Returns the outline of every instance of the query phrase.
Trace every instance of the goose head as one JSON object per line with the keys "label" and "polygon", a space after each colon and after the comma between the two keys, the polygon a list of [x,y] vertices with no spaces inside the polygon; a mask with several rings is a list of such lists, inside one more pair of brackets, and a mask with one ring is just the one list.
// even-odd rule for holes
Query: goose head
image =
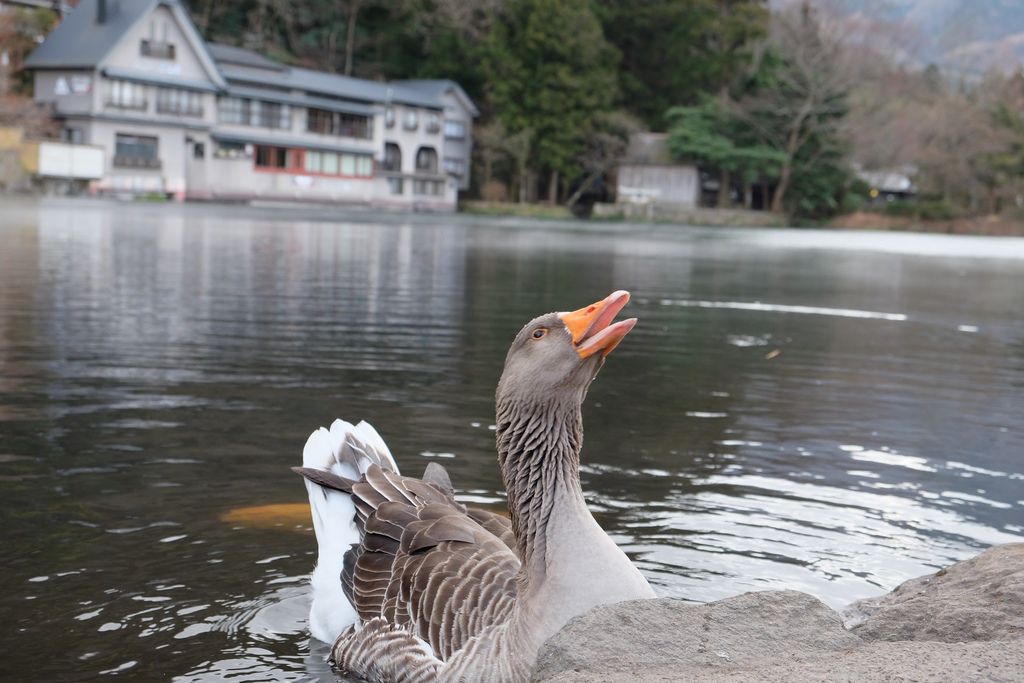
{"label": "goose head", "polygon": [[527,323],[516,336],[508,352],[497,392],[497,405],[542,405],[547,406],[581,404],[590,383],[595,379],[607,356],[636,324],[636,317],[614,322],[615,317],[630,300],[628,291],[618,290],[601,300],[572,312],[555,312],[540,316]]}

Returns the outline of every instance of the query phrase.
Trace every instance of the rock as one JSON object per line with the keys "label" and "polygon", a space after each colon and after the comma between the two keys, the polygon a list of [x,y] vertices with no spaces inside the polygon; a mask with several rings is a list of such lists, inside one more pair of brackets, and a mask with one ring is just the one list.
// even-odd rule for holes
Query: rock
{"label": "rock", "polygon": [[581,681],[618,680],[628,677],[643,681],[674,681],[763,668],[780,659],[806,658],[809,654],[836,653],[861,645],[861,639],[844,630],[840,616],[811,595],[793,591],[752,592],[701,606],[670,599],[633,601],[599,607],[573,620],[542,648],[533,680]]}
{"label": "rock", "polygon": [[957,563],[934,574],[909,580],[884,596],[858,601],[844,610],[846,624],[854,633],[868,640],[902,641],[906,640],[956,642],[1019,639],[1024,637],[1024,542],[994,547],[969,560]]}
{"label": "rock", "polygon": [[887,596],[854,604],[846,615],[857,624],[852,631],[844,629],[841,617],[812,596],[791,591],[749,593],[700,606],[669,599],[634,601],[599,607],[571,621],[542,648],[532,680],[565,683],[603,682],[664,683],[688,680],[713,681],[777,681],[781,683],[808,681],[1024,681],[1024,543],[993,548],[981,555],[930,576],[909,581]]}

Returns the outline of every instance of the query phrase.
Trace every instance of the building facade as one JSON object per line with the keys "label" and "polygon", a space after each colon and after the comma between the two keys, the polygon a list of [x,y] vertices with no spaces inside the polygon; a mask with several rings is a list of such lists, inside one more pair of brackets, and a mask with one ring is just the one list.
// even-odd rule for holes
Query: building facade
{"label": "building facade", "polygon": [[249,50],[204,42],[179,0],[82,0],[30,57],[26,65],[34,71],[36,100],[50,105],[67,142],[97,145],[106,150],[104,176],[93,184],[95,192],[115,194],[162,194],[180,199],[320,201],[427,210],[454,210],[459,190],[469,185],[472,122],[478,110],[457,84],[446,80],[376,82],[283,65]]}
{"label": "building facade", "polygon": [[616,201],[620,204],[658,205],[674,208],[693,208],[697,206],[700,188],[699,170],[693,165],[681,164],[673,160],[668,150],[667,134],[661,133],[640,132],[631,136],[626,152],[617,169]]}

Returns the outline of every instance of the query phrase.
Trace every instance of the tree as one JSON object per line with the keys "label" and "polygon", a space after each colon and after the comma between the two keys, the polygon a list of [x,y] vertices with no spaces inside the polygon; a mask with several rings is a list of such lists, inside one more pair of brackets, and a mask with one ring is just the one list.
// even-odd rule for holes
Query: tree
{"label": "tree", "polygon": [[31,9],[13,7],[0,11],[0,97],[10,93],[31,94],[31,75],[23,69],[23,63],[39,42],[57,23],[57,13],[47,9]]}
{"label": "tree", "polygon": [[510,161],[511,169],[510,176],[514,174],[518,188],[516,195],[520,203],[527,201],[527,194],[529,182],[529,173],[528,166],[533,133],[531,129],[524,129],[514,134],[509,134],[500,120],[495,119],[476,130],[477,152],[483,166],[483,174],[482,185],[487,185],[492,179],[495,166],[502,161]]}
{"label": "tree", "polygon": [[842,157],[844,147],[840,138],[842,121],[849,109],[846,98],[849,86],[846,74],[841,68],[842,44],[837,36],[824,30],[809,5],[805,4],[796,10],[782,13],[774,17],[771,35],[751,75],[756,82],[753,93],[739,100],[734,107],[735,114],[756,133],[761,142],[777,151],[780,161],[778,176],[770,207],[779,213],[784,210],[797,167],[813,165],[826,159],[834,160],[837,154]]}
{"label": "tree", "polygon": [[571,208],[601,178],[615,167],[624,156],[631,136],[641,130],[641,126],[635,118],[623,111],[600,113],[591,123],[591,127],[584,135],[585,143],[578,156],[577,161],[585,176],[565,203]]}
{"label": "tree", "polygon": [[718,93],[732,83],[735,77],[746,69],[751,60],[751,47],[767,33],[769,13],[765,0],[604,0],[596,5],[607,39],[622,53],[619,68],[621,91],[620,106],[636,115],[654,130],[666,130],[666,112],[670,107],[696,105],[707,93]]}
{"label": "tree", "polygon": [[569,181],[579,173],[578,155],[583,143],[582,137],[600,113],[609,110],[616,94],[615,52],[604,39],[600,25],[586,0],[513,0],[500,21],[496,22],[490,38],[486,68],[491,104],[507,130],[514,134],[524,130],[533,131],[530,160],[532,171],[548,173],[548,200],[557,202],[560,177]]}
{"label": "tree", "polygon": [[744,186],[744,206],[751,207],[751,185],[758,180],[772,181],[776,178],[783,158],[779,151],[751,138],[733,112],[717,98],[708,96],[699,106],[671,108],[667,115],[670,122],[668,144],[670,153],[677,159],[696,163],[706,168],[719,171],[720,179],[718,206],[723,209],[729,205],[729,174],[738,174]]}

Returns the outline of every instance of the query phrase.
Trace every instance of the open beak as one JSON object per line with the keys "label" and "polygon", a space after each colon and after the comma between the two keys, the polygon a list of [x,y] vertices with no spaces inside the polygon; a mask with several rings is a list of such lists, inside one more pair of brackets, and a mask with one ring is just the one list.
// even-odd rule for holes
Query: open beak
{"label": "open beak", "polygon": [[611,324],[615,317],[630,300],[629,291],[618,290],[602,300],[576,311],[559,313],[560,317],[571,334],[573,343],[579,356],[585,359],[599,352],[605,357],[616,347],[637,322],[637,318],[630,318]]}

